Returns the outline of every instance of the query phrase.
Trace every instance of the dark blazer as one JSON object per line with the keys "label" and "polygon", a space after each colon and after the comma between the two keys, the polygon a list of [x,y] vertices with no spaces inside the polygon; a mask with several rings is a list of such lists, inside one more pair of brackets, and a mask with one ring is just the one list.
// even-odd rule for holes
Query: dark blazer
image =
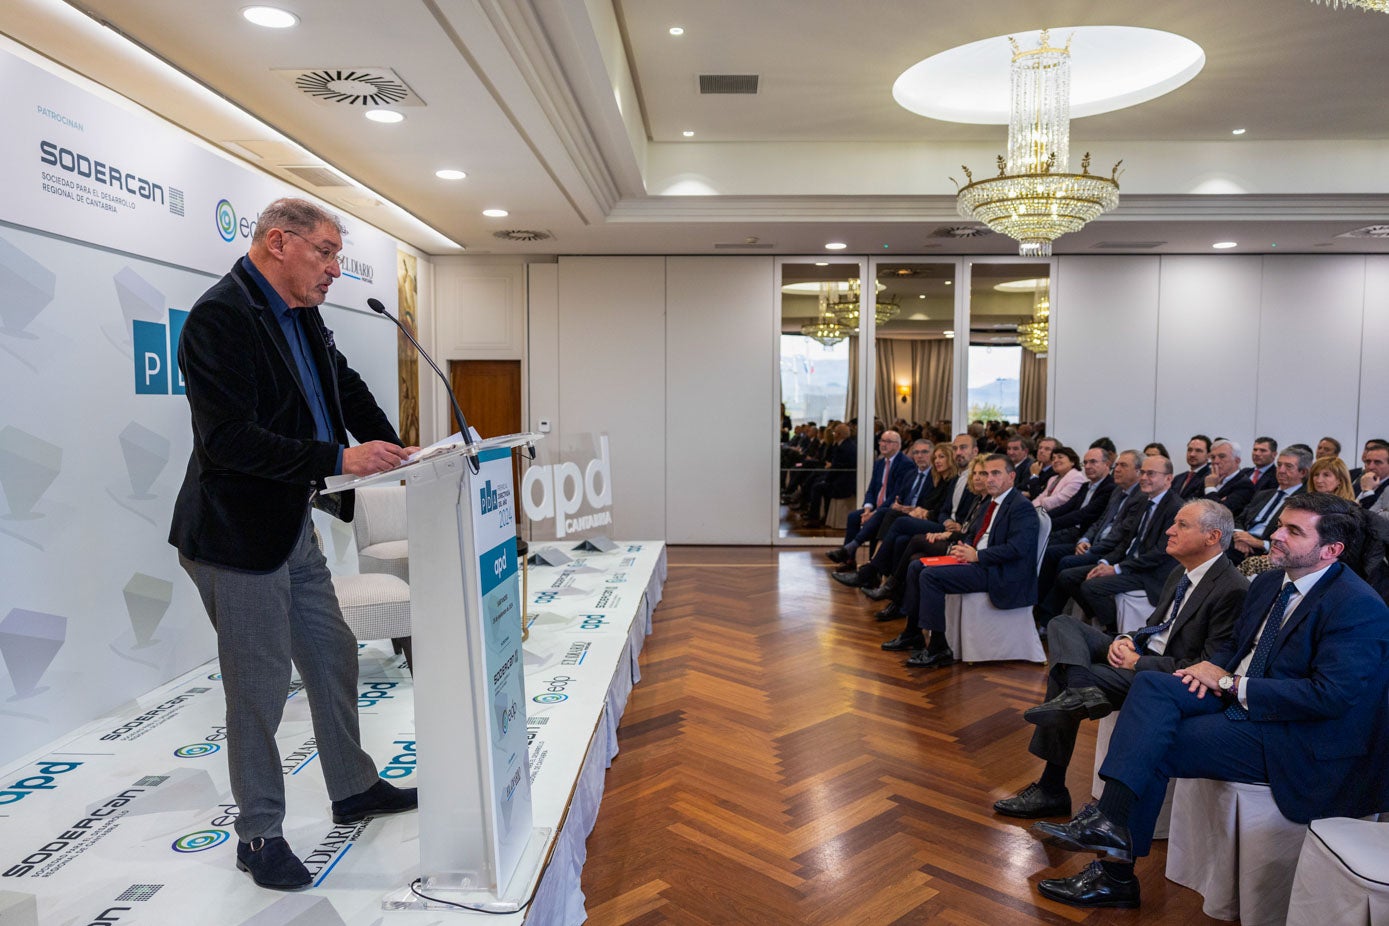
{"label": "dark blazer", "polygon": [[[1202,580],[1186,598],[1169,634],[1163,654],[1141,654],[1135,667],[1137,671],[1154,671],[1171,672],[1210,658],[1229,644],[1249,588],[1249,582],[1225,556],[1217,555]],[[1185,569],[1179,565],[1168,576],[1147,626],[1157,626],[1165,618]]]}
{"label": "dark blazer", "polygon": [[1029,454],[1023,461],[1016,466],[1015,471],[1015,481],[1014,488],[1020,490],[1025,490],[1033,477],[1029,469],[1036,460]]}
{"label": "dark blazer", "polygon": [[[1037,600],[1038,535],[1040,523],[1035,507],[1015,489],[1007,494],[995,512],[988,546],[978,552],[978,565],[984,569],[986,576],[986,590],[993,605],[1001,610],[1034,606]],[[965,542],[970,543],[988,509],[987,499],[968,526],[965,535]]]}
{"label": "dark blazer", "polygon": [[856,438],[850,436],[835,444],[828,450],[827,467],[836,470],[828,475],[827,497],[840,498],[852,496],[855,490],[857,459]]}
{"label": "dark blazer", "polygon": [[1204,480],[1210,473],[1210,465],[1207,463],[1198,468],[1176,476],[1172,484],[1172,490],[1187,500],[1201,498],[1204,494]]}
{"label": "dark blazer", "polygon": [[1049,465],[1040,470],[1037,474],[1030,476],[1023,490],[1030,498],[1036,498],[1045,488],[1054,472],[1053,468]]}
{"label": "dark blazer", "polygon": [[1146,500],[1136,483],[1127,490],[1120,490],[1116,486],[1110,497],[1107,507],[1100,517],[1086,524],[1081,525],[1077,531],[1077,539],[1083,537],[1088,538],[1093,547],[1101,544],[1100,534],[1112,517],[1114,521],[1109,536],[1104,539],[1107,548],[1115,542],[1125,520],[1133,511],[1135,505],[1139,505]]}
{"label": "dark blazer", "polygon": [[[1389,775],[1384,774],[1389,710],[1389,611],[1375,592],[1344,565],[1334,563],[1285,620],[1276,640],[1264,678],[1249,678],[1246,691],[1251,722],[1262,724],[1270,787],[1282,815],[1297,823],[1333,816],[1359,817],[1389,808]],[[1272,570],[1255,577],[1231,641],[1211,660],[1231,672],[1255,645],[1258,632],[1284,580],[1283,570]]]}
{"label": "dark blazer", "polygon": [[1126,553],[1140,524],[1144,506],[1134,506],[1139,516],[1125,525],[1126,529],[1116,545],[1114,553],[1119,559],[1107,558],[1121,568],[1123,574],[1141,576],[1144,589],[1150,602],[1156,601],[1166,577],[1176,561],[1166,552],[1166,533],[1179,509],[1186,501],[1170,488],[1162,498],[1139,539],[1139,546],[1130,556]]}
{"label": "dark blazer", "polygon": [[[315,441],[315,423],[287,341],[260,288],[239,262],[195,303],[184,325],[177,353],[192,417],[193,448],[174,509],[169,540],[188,558],[253,571],[269,571],[284,563],[300,535],[312,492],[336,471],[340,446],[347,446],[349,432],[360,441],[386,440],[400,445],[400,439],[361,378],[338,351],[317,307],[302,308],[306,338],[321,377],[335,441]],[[323,498],[339,517],[350,521],[354,510],[351,493]]]}
{"label": "dark blazer", "polygon": [[1253,468],[1246,468],[1237,473],[1222,486],[1211,492],[1203,492],[1203,497],[1220,503],[1229,509],[1234,516],[1239,516],[1255,494],[1255,485],[1248,479]]}
{"label": "dark blazer", "polygon": [[1106,475],[1097,488],[1088,504],[1084,504],[1085,497],[1089,490],[1088,482],[1066,502],[1051,512],[1052,534],[1091,523],[1103,515],[1114,490],[1114,482],[1112,476]]}
{"label": "dark blazer", "polygon": [[925,507],[921,503],[930,497],[935,485],[935,472],[931,469],[926,470],[926,477],[922,482],[919,494],[915,497],[911,497],[911,490],[916,481],[918,472],[914,466],[911,471],[902,479],[899,486],[900,490],[895,500],[900,504],[914,507],[919,505]]}
{"label": "dark blazer", "polygon": [[910,487],[901,484],[904,477],[916,472],[916,466],[906,454],[899,452],[893,456],[890,471],[884,474],[887,460],[881,456],[874,461],[871,478],[863,500],[863,505],[876,505],[877,497],[885,479],[887,488],[884,503],[885,508],[903,491]]}
{"label": "dark blazer", "polygon": [[[1275,492],[1280,491],[1275,482],[1271,488],[1256,493],[1246,505],[1243,511],[1236,515],[1236,525],[1237,529],[1248,531],[1259,514],[1272,498]],[[1274,511],[1272,516],[1267,523],[1265,530],[1260,533],[1260,539],[1265,539],[1272,534],[1272,528],[1277,522],[1277,515],[1281,510],[1281,506]],[[1299,485],[1292,494],[1299,494],[1304,490]]]}

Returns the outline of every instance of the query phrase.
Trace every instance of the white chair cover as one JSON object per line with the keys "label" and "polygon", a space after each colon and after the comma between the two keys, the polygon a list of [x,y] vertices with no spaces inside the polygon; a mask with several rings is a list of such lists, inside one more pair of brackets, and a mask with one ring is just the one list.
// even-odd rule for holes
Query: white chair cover
{"label": "white chair cover", "polygon": [[[1018,660],[1045,663],[1046,656],[1038,636],[1031,606],[1007,610],[994,608],[985,592],[960,595],[946,595],[945,615],[947,640],[952,641],[956,656],[964,662]],[[1050,517],[1045,511],[1039,511],[1038,568],[1052,527]]]}
{"label": "white chair cover", "polygon": [[1155,610],[1154,606],[1149,602],[1146,594],[1142,589],[1123,593],[1116,596],[1118,629],[1120,633],[1131,633],[1145,626]]}
{"label": "white chair cover", "polygon": [[1292,888],[1287,920],[1288,926],[1382,926],[1389,923],[1389,824],[1346,818],[1331,818],[1311,822],[1303,843]]}

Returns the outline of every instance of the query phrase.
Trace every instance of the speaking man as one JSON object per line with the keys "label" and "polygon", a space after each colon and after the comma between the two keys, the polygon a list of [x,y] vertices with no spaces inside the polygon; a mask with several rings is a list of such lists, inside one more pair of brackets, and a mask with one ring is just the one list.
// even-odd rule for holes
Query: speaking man
{"label": "speaking man", "polygon": [[[170,540],[198,590],[215,630],[227,705],[227,742],[232,794],[239,808],[237,862],[262,887],[291,891],[310,885],[311,876],[283,838],[284,784],[276,736],[291,679],[291,660],[304,682],[335,824],[416,808],[416,789],[397,789],[379,778],[375,762],[360,746],[357,706],[357,646],[340,612],[324,557],[315,542],[309,504],[330,474],[369,475],[398,467],[409,454],[365,384],[336,347],[318,309],[340,272],[343,227],[337,218],[304,199],[280,199],[260,213],[248,253],[194,305],[183,329],[177,354],[192,415],[193,449],[172,518]],[[354,500],[349,496],[317,496],[320,506],[350,521]],[[348,446],[348,432],[363,443]]]}

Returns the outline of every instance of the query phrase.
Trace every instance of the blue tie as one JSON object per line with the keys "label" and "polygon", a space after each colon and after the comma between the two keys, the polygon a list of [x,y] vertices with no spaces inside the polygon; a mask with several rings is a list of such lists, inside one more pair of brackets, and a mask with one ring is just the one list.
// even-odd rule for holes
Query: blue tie
{"label": "blue tie", "polygon": [[1125,557],[1133,555],[1140,547],[1144,535],[1148,526],[1150,518],[1156,506],[1156,501],[1150,501],[1148,506],[1143,515],[1133,540],[1125,552]]}
{"label": "blue tie", "polygon": [[913,485],[907,504],[915,506],[919,497],[923,481],[925,477],[925,473],[919,472]]}
{"label": "blue tie", "polygon": [[[1286,582],[1271,609],[1263,630],[1255,647],[1246,676],[1250,678],[1262,678],[1267,668],[1270,655],[1282,624],[1290,599],[1296,592],[1296,586],[1291,582]],[[1236,700],[1225,709],[1226,716],[1233,720],[1244,720],[1248,718],[1248,711]]]}
{"label": "blue tie", "polygon": [[1175,589],[1173,602],[1168,618],[1158,625],[1141,628],[1130,636],[1139,652],[1144,652],[1149,640],[1154,636],[1172,626],[1178,615],[1185,596],[1190,589],[1191,583],[1189,576],[1183,575]]}

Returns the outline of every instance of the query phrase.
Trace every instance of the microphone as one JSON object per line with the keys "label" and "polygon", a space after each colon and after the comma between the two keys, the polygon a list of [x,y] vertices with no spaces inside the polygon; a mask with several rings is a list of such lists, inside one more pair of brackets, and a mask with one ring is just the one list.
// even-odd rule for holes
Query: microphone
{"label": "microphone", "polygon": [[[450,381],[420,344],[409,329],[387,311],[383,303],[374,297],[367,298],[367,305],[374,312],[387,318],[394,323],[413,345],[418,353],[429,365],[445,385],[452,407],[456,423],[466,445],[471,446],[474,442],[462,410],[453,393]],[[470,464],[476,474],[479,465],[475,458],[471,458]]]}

